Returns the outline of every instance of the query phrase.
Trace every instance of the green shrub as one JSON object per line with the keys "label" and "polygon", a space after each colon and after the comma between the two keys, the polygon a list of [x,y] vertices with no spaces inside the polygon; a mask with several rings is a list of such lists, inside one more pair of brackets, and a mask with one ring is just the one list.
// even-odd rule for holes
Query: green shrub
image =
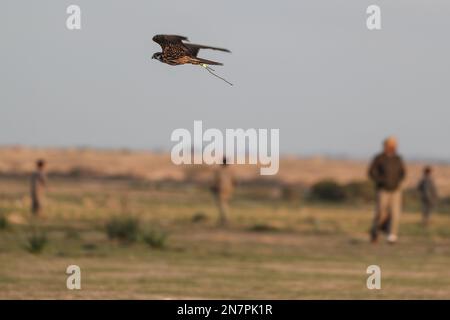
{"label": "green shrub", "polygon": [[168,237],[168,233],[162,230],[152,229],[148,229],[143,234],[143,241],[152,248],[159,249],[165,248]]}
{"label": "green shrub", "polygon": [[137,218],[131,217],[114,217],[106,223],[106,231],[109,239],[114,240],[118,240],[122,242],[131,243],[136,241],[138,237],[139,231],[139,222]]}
{"label": "green shrub", "polygon": [[322,201],[327,202],[342,202],[346,200],[346,192],[344,188],[335,181],[330,179],[326,179],[328,180],[323,180],[316,183],[312,185],[310,192],[310,197],[314,200]]}
{"label": "green shrub", "polygon": [[363,202],[365,203],[373,201],[375,196],[375,189],[373,183],[367,180],[365,181],[353,181],[346,184],[343,187],[345,193],[346,199],[350,201]]}
{"label": "green shrub", "polygon": [[439,212],[446,213],[450,213],[450,198],[448,195],[447,197],[441,198],[438,202],[437,209]]}
{"label": "green shrub", "polygon": [[300,202],[303,197],[305,192],[305,188],[303,185],[295,184],[288,184],[283,186],[282,191],[282,199],[287,202],[293,203],[297,203]]}
{"label": "green shrub", "polygon": [[82,249],[88,251],[92,251],[97,249],[98,248],[97,244],[89,242],[82,244]]}
{"label": "green shrub", "polygon": [[0,230],[4,230],[8,228],[8,221],[5,215],[0,213]]}
{"label": "green shrub", "polygon": [[73,228],[68,228],[65,233],[65,237],[68,239],[81,239],[80,234],[77,230]]}
{"label": "green shrub", "polygon": [[261,185],[257,185],[251,184],[240,187],[239,192],[239,197],[246,200],[259,201],[268,201],[281,200],[283,191],[281,187],[274,185],[266,184],[262,183]]}
{"label": "green shrub", "polygon": [[419,193],[417,189],[415,188],[408,188],[404,190],[403,195],[403,205],[405,209],[405,210],[412,211],[420,211],[421,207],[421,202]]}
{"label": "green shrub", "polygon": [[36,254],[37,254],[41,253],[48,242],[48,240],[46,234],[42,232],[33,231],[31,235],[27,238],[26,250],[31,253]]}
{"label": "green shrub", "polygon": [[250,231],[257,232],[275,232],[280,230],[276,227],[268,224],[261,223],[257,223],[249,228]]}
{"label": "green shrub", "polygon": [[208,216],[204,213],[202,212],[198,212],[194,214],[191,220],[194,223],[198,223],[203,222],[207,220],[208,220]]}

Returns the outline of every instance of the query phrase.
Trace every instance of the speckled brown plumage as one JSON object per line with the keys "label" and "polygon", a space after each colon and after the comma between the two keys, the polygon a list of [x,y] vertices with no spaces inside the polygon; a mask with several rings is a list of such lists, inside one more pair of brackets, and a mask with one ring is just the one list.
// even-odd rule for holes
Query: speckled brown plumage
{"label": "speckled brown plumage", "polygon": [[209,49],[230,52],[230,51],[226,49],[201,45],[186,43],[182,41],[188,41],[187,37],[175,35],[154,35],[153,40],[161,46],[163,52],[158,52],[153,55],[153,58],[157,59],[162,62],[171,65],[193,64],[196,65],[222,65],[222,63],[204,59],[197,57],[197,55],[200,49]]}

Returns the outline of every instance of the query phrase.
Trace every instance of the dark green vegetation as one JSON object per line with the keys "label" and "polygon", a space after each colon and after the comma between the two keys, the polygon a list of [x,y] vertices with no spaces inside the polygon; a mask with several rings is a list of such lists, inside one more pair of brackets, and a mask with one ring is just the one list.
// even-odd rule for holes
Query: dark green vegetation
{"label": "dark green vegetation", "polygon": [[45,233],[41,231],[34,230],[30,232],[28,233],[30,233],[28,237],[27,238],[27,242],[25,248],[29,252],[34,254],[38,254],[42,252],[48,240],[46,235]]}
{"label": "dark green vegetation", "polygon": [[106,224],[106,231],[109,238],[113,240],[116,239],[124,243],[131,243],[135,242],[138,238],[139,232],[139,220],[133,217],[123,216],[117,216],[110,219]]}

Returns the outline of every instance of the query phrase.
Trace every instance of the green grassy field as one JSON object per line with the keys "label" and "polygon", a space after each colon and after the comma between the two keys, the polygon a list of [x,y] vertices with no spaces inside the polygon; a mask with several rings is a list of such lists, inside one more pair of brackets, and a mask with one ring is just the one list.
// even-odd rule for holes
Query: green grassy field
{"label": "green grassy field", "polygon": [[[368,206],[359,207],[284,203],[280,201],[251,200],[239,195],[233,200],[229,226],[224,229],[216,226],[216,210],[214,202],[207,190],[197,187],[158,187],[124,181],[52,181],[47,200],[46,218],[33,222],[28,215],[29,201],[27,197],[28,186],[26,180],[2,178],[0,182],[0,213],[7,217],[8,225],[0,231],[0,298],[39,299],[234,299],[421,299],[425,298],[450,299],[450,215],[436,214],[429,229],[424,231],[420,225],[420,215],[416,212],[405,212],[402,217],[400,243],[390,246],[382,241],[377,245],[369,244],[367,233],[372,217],[372,209]],[[112,216],[134,216],[139,220],[141,229],[151,228],[168,232],[167,244],[161,249],[153,249],[140,239],[136,243],[126,244],[108,239],[104,226]],[[41,254],[32,254],[26,250],[27,239],[34,228],[46,233],[48,243]],[[66,267],[72,264],[80,266],[82,274],[82,290],[69,291],[66,287]],[[380,265],[382,272],[382,290],[368,290],[366,286],[366,268],[373,264]]]}

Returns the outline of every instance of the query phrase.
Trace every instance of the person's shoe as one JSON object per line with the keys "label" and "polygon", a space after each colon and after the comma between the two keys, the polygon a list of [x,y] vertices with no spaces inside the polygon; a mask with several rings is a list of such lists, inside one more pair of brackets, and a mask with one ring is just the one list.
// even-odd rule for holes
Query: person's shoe
{"label": "person's shoe", "polygon": [[218,223],[218,227],[224,228],[228,226],[228,221],[225,219],[220,219]]}
{"label": "person's shoe", "polygon": [[377,244],[378,242],[378,236],[375,234],[371,233],[370,238],[370,242],[373,244]]}
{"label": "person's shoe", "polygon": [[386,234],[388,234],[389,233],[391,221],[389,217],[388,219],[387,219],[382,223],[380,227],[380,231],[381,231]]}
{"label": "person's shoe", "polygon": [[397,236],[393,234],[390,234],[387,238],[388,243],[391,244],[395,244],[397,241]]}

